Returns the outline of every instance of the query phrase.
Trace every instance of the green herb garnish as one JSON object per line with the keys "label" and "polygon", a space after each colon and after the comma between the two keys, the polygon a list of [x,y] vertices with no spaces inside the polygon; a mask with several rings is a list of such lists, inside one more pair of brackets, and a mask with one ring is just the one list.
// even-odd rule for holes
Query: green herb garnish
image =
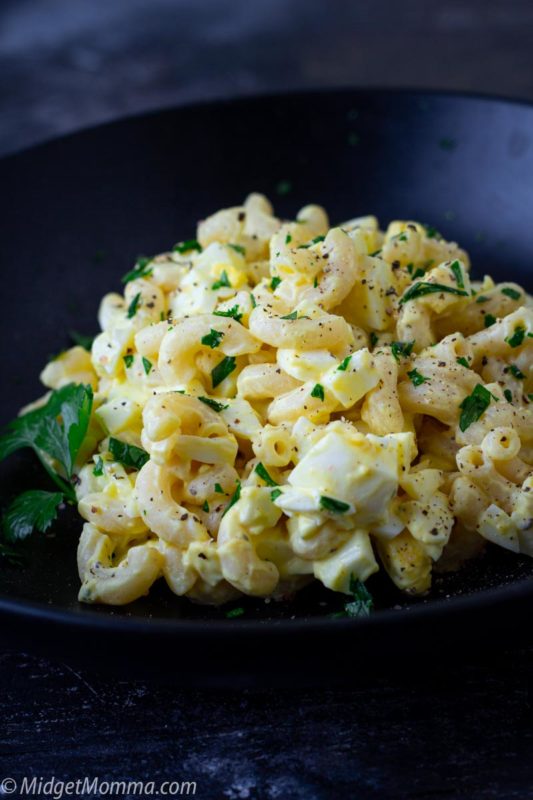
{"label": "green herb garnish", "polygon": [[90,353],[92,346],[95,336],[87,336],[79,333],[74,330],[69,331],[69,335],[72,341],[77,345],[82,347]]}
{"label": "green herb garnish", "polygon": [[507,389],[504,389],[503,393],[506,400],[510,403],[512,403],[513,398],[511,390]]}
{"label": "green herb garnish", "polygon": [[198,241],[194,239],[190,239],[176,244],[173,246],[172,250],[181,254],[194,250],[201,253],[202,252],[202,248]]}
{"label": "green herb garnish", "polygon": [[127,443],[115,438],[109,437],[109,451],[115,460],[124,466],[140,470],[146,464],[150,457],[148,453],[143,449]]}
{"label": "green herb garnish", "polygon": [[526,376],[515,364],[512,364],[505,368],[504,369],[504,373],[510,372],[514,377],[520,380],[524,380]]}
{"label": "green herb garnish", "polygon": [[245,256],[246,252],[246,248],[241,245],[232,243],[229,243],[228,246],[238,253],[244,256]]}
{"label": "green herb garnish", "polygon": [[457,284],[459,288],[464,289],[464,280],[462,270],[458,260],[456,260],[451,264],[450,269],[453,274]]}
{"label": "green herb garnish", "polygon": [[139,291],[134,297],[128,307],[127,312],[127,318],[129,319],[135,316],[136,313],[140,304],[141,294]]}
{"label": "green herb garnish", "polygon": [[123,356],[123,360],[126,366],[126,368],[130,368],[132,365],[134,361],[134,355],[132,354],[127,354]]}
{"label": "green herb garnish", "polygon": [[149,277],[153,272],[153,268],[149,266],[153,259],[145,256],[139,256],[133,269],[121,277],[122,283],[126,284],[131,281],[136,279]]}
{"label": "green herb garnish", "polygon": [[209,505],[207,500],[205,500],[202,506],[202,510],[207,513],[209,512]]}
{"label": "green herb garnish", "polygon": [[324,235],[321,235],[314,237],[311,241],[305,244],[298,246],[298,249],[307,249],[311,247],[316,244],[325,240],[325,236]]}
{"label": "green herb garnish", "polygon": [[236,368],[236,359],[232,356],[226,356],[222,361],[217,364],[211,372],[212,384],[213,388],[215,388],[227,378]]}
{"label": "green herb garnish", "polygon": [[102,457],[98,457],[97,461],[94,468],[93,467],[92,473],[94,476],[99,477],[103,475],[104,473],[104,465]]}
{"label": "green herb garnish", "polygon": [[463,400],[459,407],[462,411],[460,416],[459,427],[464,432],[469,426],[480,418],[489,406],[492,399],[498,400],[483,385],[477,384],[472,393]]}
{"label": "green herb garnish", "polygon": [[237,607],[226,612],[225,616],[227,617],[225,618],[236,618],[241,616],[244,615],[245,611],[243,607]]}
{"label": "green herb garnish", "polygon": [[409,287],[402,297],[399,302],[401,305],[411,300],[434,293],[447,293],[462,296],[468,296],[468,294],[465,290],[459,289],[442,284],[418,281],[410,287]]}
{"label": "green herb garnish", "polygon": [[489,297],[482,295],[481,295],[477,297],[475,302],[478,304],[486,302],[490,299]]}
{"label": "green herb garnish", "polygon": [[223,404],[211,398],[203,396],[199,396],[198,399],[199,400],[208,406],[212,409],[217,412],[221,412],[229,407],[227,404]]}
{"label": "green herb garnish", "polygon": [[275,290],[279,285],[282,281],[282,279],[277,276],[273,276],[271,280],[270,287],[272,291],[276,291]]}
{"label": "green herb garnish", "polygon": [[471,369],[470,365],[468,361],[465,357],[458,357],[456,360],[458,364],[459,364],[466,368]]}
{"label": "green herb garnish", "polygon": [[298,312],[294,311],[289,314],[282,316],[281,319],[288,320],[296,320],[297,318],[297,313]]}
{"label": "green herb garnish", "polygon": [[375,332],[371,332],[370,335],[370,343],[372,348],[373,348],[378,344],[379,338]]}
{"label": "green herb garnish", "polygon": [[519,347],[523,342],[526,333],[525,329],[521,326],[517,326],[511,336],[505,339],[509,346],[513,348]]}
{"label": "green herb garnish", "polygon": [[257,303],[253,293],[250,293],[252,308],[256,308],[257,307]]}
{"label": "green herb garnish", "polygon": [[333,513],[344,513],[350,509],[350,505],[343,501],[333,498],[326,496],[320,495],[320,506],[324,509]]}
{"label": "green herb garnish", "polygon": [[153,366],[151,361],[145,357],[143,355],[142,360],[142,362],[144,370],[146,375],[150,375],[149,374]]}
{"label": "green herb garnish", "polygon": [[27,538],[35,529],[43,534],[57,517],[58,508],[64,497],[63,492],[50,492],[38,490],[29,490],[18,495],[5,511],[2,521],[3,534],[6,541],[12,543]]}
{"label": "green herb garnish", "polygon": [[502,295],[503,294],[514,300],[519,300],[521,297],[521,293],[518,291],[510,287],[506,287],[502,289],[501,288]]}
{"label": "green herb garnish", "polygon": [[487,313],[484,317],[484,327],[487,328],[491,326],[495,323],[496,323],[497,319],[493,314]]}
{"label": "green herb garnish", "polygon": [[337,368],[337,371],[346,371],[351,361],[352,356],[350,355],[346,357],[342,361]]}
{"label": "green herb garnish", "polygon": [[280,489],[275,489],[270,493],[271,501],[273,502],[282,494],[282,490]]}
{"label": "green herb garnish", "polygon": [[344,607],[348,617],[367,617],[373,609],[373,598],[363,582],[352,574],[350,577],[349,589],[355,600],[346,603]]}
{"label": "green herb garnish", "polygon": [[254,470],[263,481],[269,486],[273,487],[280,485],[275,481],[274,481],[264,466],[260,461],[256,466]]}
{"label": "green herb garnish", "polygon": [[217,311],[213,311],[213,315],[223,317],[232,318],[239,322],[241,321],[243,314],[242,312],[239,312],[239,307],[240,306],[236,305],[231,307],[231,308],[227,310]]}
{"label": "green herb garnish", "polygon": [[225,509],[222,514],[222,517],[224,517],[231,507],[237,503],[240,498],[241,490],[241,484],[238,480],[237,487],[234,493],[230,499]]}
{"label": "green herb garnish", "polygon": [[212,290],[216,290],[224,287],[231,288],[231,284],[228,277],[226,270],[223,270],[220,279],[214,282],[211,287]]}
{"label": "green herb garnish", "polygon": [[391,345],[391,351],[394,358],[399,363],[401,357],[405,358],[409,357],[412,351],[415,342],[414,340],[408,342],[394,341]]}
{"label": "green herb garnish", "polygon": [[217,348],[220,344],[221,340],[224,336],[224,332],[218,331],[211,328],[209,334],[204,335],[201,339],[201,343],[213,349]]}
{"label": "green herb garnish", "polygon": [[313,388],[311,392],[311,397],[314,397],[324,401],[324,388],[321,384],[317,383]]}
{"label": "green herb garnish", "polygon": [[406,373],[415,387],[427,382],[431,380],[427,377],[426,377],[419,373],[416,368]]}
{"label": "green herb garnish", "polygon": [[289,244],[292,240],[292,236],[289,234],[287,234],[285,240],[285,244]]}

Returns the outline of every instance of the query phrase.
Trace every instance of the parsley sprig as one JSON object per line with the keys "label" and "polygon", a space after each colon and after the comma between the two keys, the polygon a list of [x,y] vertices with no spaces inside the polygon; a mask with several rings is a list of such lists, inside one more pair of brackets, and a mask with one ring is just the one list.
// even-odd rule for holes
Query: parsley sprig
{"label": "parsley sprig", "polygon": [[447,293],[462,296],[468,296],[468,292],[463,289],[460,289],[443,284],[418,281],[411,286],[410,286],[400,299],[399,303],[402,305],[409,301],[434,293]]}
{"label": "parsley sprig", "polygon": [[481,384],[477,384],[471,394],[465,398],[459,406],[462,411],[460,416],[459,427],[464,432],[468,427],[479,419],[490,405],[491,399],[498,400],[495,396]]}
{"label": "parsley sprig", "polygon": [[75,502],[75,492],[71,482],[74,475],[74,465],[88,428],[93,402],[93,393],[90,386],[70,384],[52,392],[46,404],[13,420],[0,436],[0,461],[21,449],[32,449],[50,478],[59,490],[54,492],[31,490],[22,493],[13,501],[4,514],[2,527],[4,539],[10,542],[25,538],[35,529],[44,533],[56,518],[58,508],[63,501]]}

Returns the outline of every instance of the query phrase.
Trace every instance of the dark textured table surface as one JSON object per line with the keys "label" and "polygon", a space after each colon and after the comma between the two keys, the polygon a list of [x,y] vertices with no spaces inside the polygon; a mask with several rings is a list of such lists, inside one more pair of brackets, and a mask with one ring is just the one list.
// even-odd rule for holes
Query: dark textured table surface
{"label": "dark textured table surface", "polygon": [[[384,665],[380,676],[355,676],[351,687],[280,691],[209,692],[92,674],[28,654],[12,651],[0,645],[0,776],[70,779],[98,777],[103,780],[196,781],[198,798],[250,798],[523,798],[533,797],[533,646],[441,666],[428,657],[399,675],[397,664]],[[0,153],[7,153],[58,134],[126,114],[197,99],[282,89],[330,85],[411,86],[451,88],[499,93],[533,99],[533,5],[530,0],[459,2],[402,1],[222,0],[4,0],[0,6]]]}

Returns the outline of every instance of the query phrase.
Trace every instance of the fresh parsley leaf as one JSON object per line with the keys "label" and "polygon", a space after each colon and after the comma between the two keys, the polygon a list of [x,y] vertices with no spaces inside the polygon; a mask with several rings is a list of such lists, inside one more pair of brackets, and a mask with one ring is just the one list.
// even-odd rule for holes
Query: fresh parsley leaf
{"label": "fresh parsley leaf", "polygon": [[517,326],[511,336],[505,339],[509,346],[513,348],[519,347],[523,342],[526,333],[525,329],[521,326]]}
{"label": "fresh parsley leaf", "polygon": [[253,293],[250,293],[252,308],[256,308],[257,307],[257,303]]}
{"label": "fresh parsley leaf", "polygon": [[132,354],[127,354],[123,356],[123,360],[126,366],[126,368],[130,368],[132,365],[134,361],[134,355]]}
{"label": "fresh parsley leaf", "polygon": [[398,363],[401,357],[406,358],[411,354],[415,342],[414,340],[408,342],[394,341],[391,345],[391,351],[393,356]]}
{"label": "fresh parsley leaf", "polygon": [[324,393],[324,388],[321,384],[317,383],[313,388],[311,392],[311,397],[314,397],[324,401],[325,394]]}
{"label": "fresh parsley leaf", "polygon": [[456,260],[451,264],[450,269],[453,274],[457,284],[458,288],[464,289],[465,285],[464,284],[464,280],[462,270],[458,260]]}
{"label": "fresh parsley leaf", "polygon": [[495,323],[496,323],[497,319],[493,314],[487,313],[484,317],[484,327],[487,328],[491,326]]}
{"label": "fresh parsley leaf", "polygon": [[232,318],[239,322],[241,321],[243,314],[242,312],[239,312],[239,307],[240,306],[236,305],[231,307],[231,308],[227,310],[217,311],[213,311],[213,315],[223,317]]}
{"label": "fresh parsley leaf", "polygon": [[418,281],[409,287],[399,301],[400,305],[417,298],[434,293],[447,293],[462,296],[468,296],[468,293],[464,290],[442,284]]}
{"label": "fresh parsley leaf", "polygon": [[352,356],[350,355],[346,357],[342,361],[337,368],[337,371],[346,371],[351,361]]}
{"label": "fresh parsley leaf", "polygon": [[246,248],[238,244],[229,243],[229,247],[233,249],[235,251],[244,256],[245,256],[246,252]]}
{"label": "fresh parsley leaf", "polygon": [[279,285],[282,281],[282,279],[277,276],[273,276],[271,280],[270,287],[272,291],[276,291],[275,290]]}
{"label": "fresh parsley leaf", "polygon": [[440,239],[443,237],[440,233],[434,226],[430,225],[425,225],[426,234],[427,238],[435,238]]}
{"label": "fresh parsley leaf", "polygon": [[126,284],[131,281],[136,279],[149,277],[153,272],[153,268],[149,266],[153,259],[141,255],[137,260],[134,268],[123,276],[122,277],[122,283]]}
{"label": "fresh parsley leaf", "polygon": [[490,298],[486,296],[482,295],[481,295],[477,297],[475,302],[478,304],[487,302]]}
{"label": "fresh parsley leaf", "polygon": [[415,387],[427,382],[431,380],[427,377],[426,377],[419,373],[416,368],[406,373]]}
{"label": "fresh parsley leaf", "polygon": [[214,489],[216,493],[222,494],[226,494],[225,493],[223,489],[219,483],[215,483]]}
{"label": "fresh parsley leaf", "polygon": [[240,498],[241,490],[241,484],[238,480],[237,487],[234,493],[230,499],[227,506],[222,514],[222,518],[228,512],[231,507],[237,503]]}
{"label": "fresh parsley leaf", "polygon": [[220,279],[214,282],[211,287],[212,290],[216,290],[225,287],[231,288],[231,284],[228,277],[226,270],[223,270],[221,274]]}
{"label": "fresh parsley leaf", "polygon": [[172,250],[181,254],[194,250],[201,253],[202,252],[202,248],[198,241],[194,239],[190,239],[178,243],[173,246]]}
{"label": "fresh parsley leaf", "polygon": [[264,466],[260,461],[256,466],[254,470],[259,477],[269,486],[273,487],[278,486],[278,483],[272,479],[270,475]]}
{"label": "fresh parsley leaf", "polygon": [[521,297],[521,293],[518,291],[510,287],[506,287],[501,290],[502,294],[503,294],[514,300],[519,300]]}
{"label": "fresh parsley leaf", "polygon": [[504,373],[511,373],[515,378],[520,380],[524,380],[526,376],[515,364],[510,364],[508,367],[504,368]]}
{"label": "fresh parsley leaf", "polygon": [[231,618],[236,618],[244,615],[245,611],[243,607],[237,607],[226,612],[225,616],[230,619]]}
{"label": "fresh parsley leaf", "polygon": [[296,320],[297,318],[297,311],[294,311],[289,314],[282,316],[281,319],[288,320]]}
{"label": "fresh parsley leaf", "polygon": [[468,427],[479,419],[490,405],[491,399],[496,399],[482,384],[477,384],[471,394],[463,400],[459,407],[462,411],[460,416],[459,427],[464,432]]}
{"label": "fresh parsley leaf", "polygon": [[144,370],[146,375],[150,375],[149,374],[153,366],[151,361],[145,357],[143,355],[142,360],[142,362]]}
{"label": "fresh parsley leaf", "polygon": [[316,275],[313,282],[313,288],[317,288],[318,286],[318,279]]}
{"label": "fresh parsley leaf", "polygon": [[470,365],[468,361],[465,357],[458,357],[456,360],[458,364],[459,364],[466,368],[471,369]]}
{"label": "fresh parsley leaf", "polygon": [[227,404],[225,405],[211,398],[203,396],[199,396],[198,399],[205,404],[215,411],[219,412],[228,408],[229,407]]}
{"label": "fresh parsley leaf", "polygon": [[350,509],[350,505],[343,501],[337,499],[322,495],[320,498],[320,506],[324,509],[333,513],[344,513]]}
{"label": "fresh parsley leaf", "polygon": [[92,474],[97,477],[102,476],[104,473],[104,468],[103,459],[100,457],[98,457],[97,461],[92,471]]}
{"label": "fresh parsley leaf", "polygon": [[371,332],[370,335],[370,343],[372,348],[373,348],[378,344],[379,338],[375,332]]}
{"label": "fresh parsley leaf", "polygon": [[503,392],[505,399],[510,403],[512,403],[513,398],[511,390],[507,389],[506,388]]}
{"label": "fresh parsley leaf", "polygon": [[285,244],[289,244],[292,240],[292,236],[289,234],[287,234],[285,240]]}
{"label": "fresh parsley leaf", "polygon": [[373,600],[372,596],[362,581],[358,579],[352,574],[350,577],[350,591],[355,600],[345,603],[345,612],[350,617],[365,617],[369,615],[373,608]]}
{"label": "fresh parsley leaf", "polygon": [[139,307],[141,298],[141,294],[139,291],[134,297],[128,307],[127,312],[127,318],[129,319],[134,317]]}
{"label": "fresh parsley leaf", "polygon": [[282,494],[282,490],[278,489],[274,489],[270,494],[271,500],[273,502]]}
{"label": "fresh parsley leaf", "polygon": [[95,336],[87,336],[79,333],[75,331],[71,330],[69,334],[70,339],[77,345],[82,347],[90,353]]}
{"label": "fresh parsley leaf", "polygon": [[204,335],[201,339],[201,344],[208,346],[212,349],[216,348],[220,345],[221,339],[225,336],[224,332],[218,331],[211,328],[209,334]]}
{"label": "fresh parsley leaf", "polygon": [[202,510],[207,513],[209,512],[209,505],[207,500],[205,500],[202,506]]}
{"label": "fresh parsley leaf", "polygon": [[56,518],[59,504],[63,501],[63,492],[50,492],[38,490],[31,490],[22,493],[12,502],[4,514],[2,522],[4,539],[12,543],[18,540],[25,539],[35,530],[44,533]]}
{"label": "fresh parsley leaf", "polygon": [[370,257],[378,257],[382,252],[381,248],[369,254]]}
{"label": "fresh parsley leaf", "polygon": [[150,457],[148,453],[143,449],[112,437],[109,438],[109,450],[114,459],[127,467],[139,470],[146,464]]}
{"label": "fresh parsley leaf", "polygon": [[232,356],[227,356],[215,366],[211,372],[212,384],[213,388],[215,388],[229,376],[236,368],[236,359]]}
{"label": "fresh parsley leaf", "polygon": [[[86,433],[92,408],[93,393],[90,386],[69,384],[53,392],[45,405],[13,420],[0,437],[0,460],[20,449],[28,447],[33,449],[49,475],[70,500],[75,500],[75,494],[71,485],[65,482],[64,478],[71,478],[76,457]],[[44,454],[59,462],[64,472],[63,476],[58,475],[43,456]]]}

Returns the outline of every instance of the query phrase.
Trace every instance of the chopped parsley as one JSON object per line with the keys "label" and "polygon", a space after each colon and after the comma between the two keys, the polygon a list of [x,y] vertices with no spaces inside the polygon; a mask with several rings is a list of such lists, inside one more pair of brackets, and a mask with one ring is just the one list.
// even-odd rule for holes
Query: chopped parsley
{"label": "chopped parsley", "polygon": [[236,618],[244,615],[245,611],[243,607],[237,607],[235,608],[230,610],[226,612],[225,616],[227,617],[225,618]]}
{"label": "chopped parsley", "polygon": [[264,466],[260,461],[256,466],[254,470],[259,477],[269,486],[274,487],[280,485],[275,481],[274,481]]}
{"label": "chopped parsley", "polygon": [[123,356],[123,360],[126,366],[126,368],[130,368],[132,365],[134,361],[134,355],[132,354],[127,354]]}
{"label": "chopped parsley", "polygon": [[198,399],[205,404],[215,411],[220,412],[228,408],[228,404],[223,404],[211,398],[203,396],[199,396]]}
{"label": "chopped parsley", "polygon": [[135,316],[140,304],[141,294],[139,291],[134,297],[128,307],[127,312],[127,318],[129,319]]}
{"label": "chopped parsley", "polygon": [[375,332],[371,332],[370,335],[370,343],[373,348],[378,344],[379,338]]}
{"label": "chopped parsley", "polygon": [[470,365],[468,361],[465,357],[458,357],[456,360],[458,364],[459,364],[466,368],[471,369]]}
{"label": "chopped parsley", "polygon": [[94,468],[92,472],[94,476],[98,477],[103,475],[104,471],[103,459],[100,457],[98,457],[97,461]]}
{"label": "chopped parsley", "polygon": [[324,509],[333,513],[344,513],[350,509],[350,505],[343,501],[333,498],[327,496],[321,495],[320,498],[320,506]]}
{"label": "chopped parsley", "polygon": [[418,281],[411,286],[410,286],[399,301],[400,305],[417,298],[434,293],[447,293],[462,296],[468,296],[468,294],[465,290],[452,287],[442,284]]}
{"label": "chopped parsley", "polygon": [[207,500],[205,500],[202,506],[202,510],[207,513],[209,512],[209,505]]}
{"label": "chopped parsley", "polygon": [[486,296],[482,295],[481,295],[477,297],[475,302],[478,304],[487,302],[490,298]]}
{"label": "chopped parsley", "polygon": [[316,275],[313,282],[313,288],[317,288],[318,286],[318,279]]}
{"label": "chopped parsley", "polygon": [[278,488],[279,489],[275,489],[270,493],[271,501],[273,502],[282,494],[282,490]]}
{"label": "chopped parsley", "polygon": [[237,483],[237,487],[234,493],[230,499],[227,506],[222,514],[222,518],[228,512],[231,507],[237,503],[240,498],[241,492],[241,484],[239,480]]}
{"label": "chopped parsley", "polygon": [[257,307],[257,303],[253,293],[250,293],[252,308],[256,308]]}
{"label": "chopped parsley", "polygon": [[428,377],[424,376],[418,372],[416,368],[407,373],[407,374],[414,386],[418,386],[431,380]]}
{"label": "chopped parsley", "polygon": [[125,466],[139,470],[146,464],[150,457],[148,453],[143,449],[127,443],[113,437],[109,437],[109,450],[114,459]]}
{"label": "chopped parsley", "polygon": [[275,290],[279,285],[282,281],[282,279],[277,276],[273,276],[271,280],[270,287],[272,291],[276,291]]}
{"label": "chopped parsley", "polygon": [[348,617],[367,617],[373,609],[373,600],[372,596],[362,581],[351,574],[350,578],[349,589],[354,599],[346,603],[344,607]]}
{"label": "chopped parsley", "polygon": [[27,538],[35,529],[43,534],[57,517],[58,508],[63,499],[63,494],[59,492],[50,492],[39,490],[30,490],[19,494],[6,510],[2,522],[2,528],[5,540],[11,543]]}
{"label": "chopped parsley", "polygon": [[435,238],[440,239],[443,237],[440,233],[434,226],[430,225],[425,225],[426,234],[427,238]]}
{"label": "chopped parsley", "polygon": [[511,336],[505,339],[509,346],[513,348],[519,347],[523,342],[526,333],[525,329],[521,326],[517,326]]}
{"label": "chopped parsley", "polygon": [[151,361],[145,357],[143,355],[142,360],[142,362],[144,370],[146,375],[150,375],[149,374],[153,366]]}
{"label": "chopped parsley", "polygon": [[520,380],[524,380],[526,376],[515,364],[512,364],[505,368],[504,369],[504,373],[511,373],[515,378]]}
{"label": "chopped parsley", "polygon": [[240,306],[236,305],[231,307],[231,308],[227,310],[217,311],[213,311],[213,315],[223,317],[232,318],[239,322],[242,320],[243,313],[239,311],[239,307]]}
{"label": "chopped parsley", "polygon": [[140,256],[137,260],[133,269],[121,277],[122,283],[126,284],[130,281],[151,276],[153,272],[153,268],[149,266],[152,261],[152,258]]}
{"label": "chopped parsley", "polygon": [[479,420],[490,404],[491,399],[498,400],[483,385],[477,384],[471,394],[464,399],[459,407],[462,411],[460,416],[459,427],[463,432],[473,423]]}
{"label": "chopped parsley", "polygon": [[232,288],[226,270],[223,270],[219,279],[212,284],[211,289],[216,290],[225,287]]}
{"label": "chopped parsley", "polygon": [[311,397],[314,397],[324,401],[324,388],[321,384],[317,383],[313,388],[311,392]]}
{"label": "chopped parsley", "polygon": [[409,357],[412,351],[415,342],[414,340],[408,342],[394,341],[391,345],[391,351],[394,358],[399,363],[401,357],[405,358]]}
{"label": "chopped parsley", "polygon": [[318,243],[319,243],[325,240],[325,236],[323,235],[319,235],[315,237],[309,242],[298,246],[298,249],[307,249]]}
{"label": "chopped parsley", "polygon": [[221,340],[224,336],[224,332],[218,331],[214,329],[210,329],[209,334],[204,335],[201,339],[201,343],[213,349],[217,348],[220,344]]}
{"label": "chopped parsley", "polygon": [[337,371],[346,371],[350,363],[352,356],[350,355],[346,357],[342,361],[337,368]]}
{"label": "chopped parsley", "polygon": [[487,313],[484,317],[484,327],[487,328],[491,326],[495,323],[496,323],[497,319],[493,314]]}
{"label": "chopped parsley", "polygon": [[198,241],[194,239],[190,239],[178,243],[173,246],[172,250],[181,254],[194,250],[200,253],[202,252],[202,248]]}
{"label": "chopped parsley", "polygon": [[246,252],[246,248],[241,245],[232,243],[229,243],[228,246],[234,250],[236,252],[244,256],[245,256]]}
{"label": "chopped parsley", "polygon": [[215,366],[211,372],[212,384],[213,388],[215,388],[227,378],[236,368],[236,359],[232,356],[227,356]]}
{"label": "chopped parsley", "polygon": [[521,293],[518,291],[510,287],[506,287],[501,290],[502,294],[503,294],[514,300],[519,300],[521,297]]}
{"label": "chopped parsley", "polygon": [[219,483],[215,483],[214,489],[216,493],[222,494],[226,494],[225,493],[223,489]]}
{"label": "chopped parsley", "polygon": [[285,244],[290,244],[290,243],[292,240],[292,236],[289,234],[287,234],[285,240]]}
{"label": "chopped parsley", "polygon": [[281,319],[288,320],[296,320],[297,318],[297,313],[298,312],[294,311],[289,314],[282,316]]}
{"label": "chopped parsley", "polygon": [[513,398],[511,390],[507,389],[506,388],[503,392],[505,399],[510,403],[512,403]]}
{"label": "chopped parsley", "polygon": [[458,287],[462,289],[465,288],[463,275],[461,267],[457,260],[451,264],[450,269],[453,274],[456,281]]}

